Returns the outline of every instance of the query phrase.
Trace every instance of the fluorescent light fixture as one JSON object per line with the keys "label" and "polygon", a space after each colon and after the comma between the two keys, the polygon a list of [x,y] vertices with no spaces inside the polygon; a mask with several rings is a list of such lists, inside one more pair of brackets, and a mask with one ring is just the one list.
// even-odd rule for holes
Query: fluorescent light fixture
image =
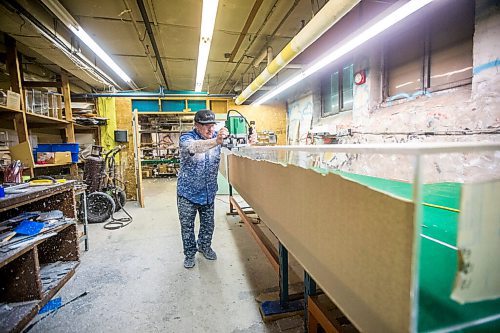
{"label": "fluorescent light fixture", "polygon": [[196,92],[201,92],[202,90],[210,49],[217,12],[218,4],[218,0],[203,0],[202,11],[202,15],[200,37],[198,58],[197,67],[195,89]]}
{"label": "fluorescent light fixture", "polygon": [[127,83],[131,83],[132,81],[130,77],[121,69],[97,43],[80,27],[79,29],[69,25],[70,30],[77,36],[108,66],[123,80]]}
{"label": "fluorescent light fixture", "polygon": [[264,103],[299,82],[350,52],[367,41],[383,32],[398,22],[432,2],[434,0],[411,0],[372,25],[365,28],[353,37],[340,44],[335,46],[322,57],[304,71],[280,85],[272,91],[266,94],[251,104],[259,105]]}
{"label": "fluorescent light fixture", "polygon": [[108,66],[123,80],[132,86],[135,86],[131,79],[109,56],[84,30],[64,7],[56,0],[41,0],[71,31],[84,43]]}

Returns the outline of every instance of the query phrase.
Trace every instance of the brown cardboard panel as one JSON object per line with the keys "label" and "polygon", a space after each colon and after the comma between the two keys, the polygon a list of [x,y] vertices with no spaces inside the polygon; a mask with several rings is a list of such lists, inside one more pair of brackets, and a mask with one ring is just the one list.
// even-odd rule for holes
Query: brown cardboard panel
{"label": "brown cardboard panel", "polygon": [[326,293],[360,330],[370,332],[404,332],[409,330],[410,316],[410,299],[411,265],[414,221],[413,217],[414,205],[410,202],[401,200],[333,174],[323,175],[313,171],[294,166],[288,166],[231,155],[228,164],[230,183],[258,214],[271,230]]}
{"label": "brown cardboard panel", "polygon": [[17,145],[10,147],[9,149],[11,156],[12,160],[20,160],[25,166],[30,167],[34,167],[34,161],[30,143],[29,142],[28,140]]}
{"label": "brown cardboard panel", "polygon": [[500,193],[500,181],[491,181],[491,182],[463,184],[461,194],[461,209],[459,220],[457,246],[459,250],[460,263],[456,275],[455,283],[451,298],[460,303],[476,302],[500,297],[500,262],[494,253],[500,253],[500,225],[499,221],[500,209],[498,202],[498,193]]}
{"label": "brown cardboard panel", "polygon": [[133,113],[131,112],[132,108],[132,102],[130,98],[115,98],[116,116],[116,122],[117,128],[127,130],[128,132],[128,143],[121,143],[126,147],[120,154],[120,168],[124,167],[123,176],[127,200],[137,200],[137,182],[134,157],[133,131],[134,131],[132,124]]}

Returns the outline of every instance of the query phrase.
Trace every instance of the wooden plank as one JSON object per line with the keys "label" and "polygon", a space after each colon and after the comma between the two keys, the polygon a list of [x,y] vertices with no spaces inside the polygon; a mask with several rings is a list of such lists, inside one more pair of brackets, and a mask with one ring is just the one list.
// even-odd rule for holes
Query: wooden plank
{"label": "wooden plank", "polygon": [[62,90],[62,92],[64,100],[64,108],[65,112],[66,120],[72,122],[73,120],[72,114],[71,97],[70,87],[68,77],[68,75],[66,71],[62,70],[60,78],[61,78]]}
{"label": "wooden plank", "polygon": [[326,333],[339,333],[339,332],[332,322],[326,315],[324,309],[322,309],[320,305],[317,301],[317,296],[309,296],[307,301],[308,303],[307,309],[308,313],[308,333],[314,333],[318,332],[318,323]]}
{"label": "wooden plank", "polygon": [[133,137],[135,152],[135,166],[136,170],[137,188],[137,197],[140,205],[143,209],[145,206],[143,193],[142,176],[142,166],[140,162],[140,135],[138,127],[138,112],[136,108],[134,111],[134,120],[133,124],[134,129],[133,131],[134,135]]}
{"label": "wooden plank", "polygon": [[51,117],[43,115],[40,115],[32,113],[26,113],[26,117],[27,123],[29,123],[31,128],[32,127],[36,127],[39,125],[49,125],[52,127],[61,128],[65,128],[69,123],[70,122],[64,120]]}
{"label": "wooden plank", "polygon": [[38,88],[51,87],[55,87],[57,88],[62,86],[62,83],[60,82],[52,81],[46,82],[48,81],[22,81],[22,85],[23,87]]}
{"label": "wooden plank", "polygon": [[[55,282],[50,289],[46,290],[42,293],[42,298],[34,304],[31,303],[25,306],[17,307],[15,303],[10,305],[15,306],[14,315],[12,315],[0,324],[1,331],[22,332],[30,322],[38,313],[39,310],[44,307],[69,280],[74,275],[76,268],[79,264],[79,262],[68,262],[66,265],[69,269],[66,274],[59,277],[58,281]],[[40,272],[41,276],[45,275],[41,272]]]}
{"label": "wooden plank", "polygon": [[[63,192],[72,190],[75,183],[74,181],[69,181],[65,183],[60,183],[49,186],[30,187],[28,192],[24,193],[16,194],[10,194],[0,199],[0,213],[23,205],[31,204],[33,201],[37,200],[37,201],[51,197],[55,195]],[[0,215],[0,220],[2,220],[2,215]]]}
{"label": "wooden plank", "polygon": [[73,163],[59,163],[55,164],[37,164],[33,167],[36,168],[43,168],[56,167],[69,166]]}
{"label": "wooden plank", "polygon": [[22,110],[15,109],[9,108],[5,107],[7,106],[0,105],[0,112],[5,113],[10,113],[14,115],[17,114],[21,114],[22,112]]}
{"label": "wooden plank", "polygon": [[255,211],[279,240],[306,270],[328,296],[361,331],[404,332],[409,330],[410,318],[413,240],[415,224],[413,203],[375,190],[335,174],[321,174],[314,171],[291,165],[284,166],[280,164],[259,160],[253,160],[235,155],[229,155],[229,181],[243,198]]}
{"label": "wooden plank", "polygon": [[15,39],[4,33],[5,39],[5,44],[7,52],[6,57],[6,63],[9,74],[11,86],[12,91],[21,94],[21,110],[25,110],[25,104],[24,95],[22,87],[21,73],[21,69],[18,56],[16,41]]}
{"label": "wooden plank", "polygon": [[23,329],[29,322],[39,311],[38,301],[30,301],[32,302],[10,303],[6,304],[12,308],[8,309],[4,307],[5,308],[0,308],[0,318],[3,320],[0,320],[0,332],[22,332]]}

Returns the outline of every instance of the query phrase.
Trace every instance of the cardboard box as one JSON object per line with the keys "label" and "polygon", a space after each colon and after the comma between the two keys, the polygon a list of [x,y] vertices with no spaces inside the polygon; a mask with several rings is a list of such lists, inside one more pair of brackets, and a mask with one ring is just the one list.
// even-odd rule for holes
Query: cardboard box
{"label": "cardboard box", "polygon": [[71,163],[72,161],[71,152],[38,152],[37,155],[37,163],[40,164],[64,164]]}
{"label": "cardboard box", "polygon": [[168,170],[168,165],[164,164],[160,164],[162,165],[159,165],[159,172],[162,173],[166,173],[170,172]]}
{"label": "cardboard box", "polygon": [[54,164],[55,162],[55,153],[51,152],[37,152],[37,156],[36,163],[39,164]]}

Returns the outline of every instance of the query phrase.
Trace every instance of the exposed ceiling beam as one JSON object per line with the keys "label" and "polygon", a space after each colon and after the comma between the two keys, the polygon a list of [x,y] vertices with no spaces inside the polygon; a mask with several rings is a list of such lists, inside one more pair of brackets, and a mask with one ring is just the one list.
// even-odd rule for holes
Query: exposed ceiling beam
{"label": "exposed ceiling beam", "polygon": [[165,87],[168,91],[168,83],[164,68],[155,38],[152,29],[151,24],[149,20],[143,0],[137,0],[137,4],[141,13],[142,18],[144,23],[155,54],[156,59],[161,72],[165,85]]}
{"label": "exposed ceiling beam", "polygon": [[263,0],[256,0],[253,6],[251,11],[248,16],[244,26],[234,47],[231,53],[230,57],[228,61],[232,63],[240,47],[243,40],[247,34],[250,27],[254,20],[259,9],[263,2]]}

